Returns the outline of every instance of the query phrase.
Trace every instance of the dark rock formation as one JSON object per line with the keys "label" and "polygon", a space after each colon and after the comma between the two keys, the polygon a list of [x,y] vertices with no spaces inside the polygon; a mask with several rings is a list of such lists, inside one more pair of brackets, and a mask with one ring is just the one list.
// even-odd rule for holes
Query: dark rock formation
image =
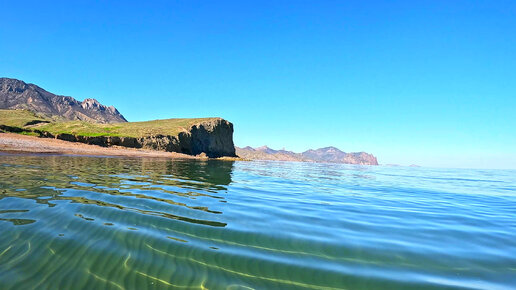
{"label": "dark rock formation", "polygon": [[101,104],[96,99],[86,99],[82,102],[68,96],[61,96],[53,94],[33,84],[28,84],[20,80],[5,78],[0,78],[0,109],[24,109],[51,117],[56,116],[70,120],[80,120],[92,122],[105,123],[128,122],[113,106],[108,107]]}
{"label": "dark rock formation", "polygon": [[314,150],[308,150],[302,153],[295,153],[291,151],[283,150],[275,150],[265,146],[254,148],[248,146],[243,148],[236,147],[236,152],[238,156],[249,159],[258,160],[269,160],[292,161],[322,162],[352,164],[369,165],[378,165],[376,157],[370,154],[364,152],[346,153],[334,147],[327,147]]}
{"label": "dark rock formation", "polygon": [[233,141],[233,124],[223,119],[219,118],[212,121],[203,122],[199,124],[192,126],[188,132],[179,134],[179,140],[184,139],[190,141],[185,143],[190,144],[189,148],[185,148],[182,152],[193,155],[197,155],[203,152],[209,157],[236,156],[235,151],[235,147]]}

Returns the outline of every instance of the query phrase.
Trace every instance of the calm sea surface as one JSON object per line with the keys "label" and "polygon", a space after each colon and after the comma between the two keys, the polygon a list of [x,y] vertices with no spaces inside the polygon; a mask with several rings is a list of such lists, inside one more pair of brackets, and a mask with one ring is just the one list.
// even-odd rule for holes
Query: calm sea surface
{"label": "calm sea surface", "polygon": [[0,289],[60,288],[65,289],[156,289],[167,288],[190,289],[441,289],[516,289],[516,171],[490,170],[464,170],[274,162],[176,161],[167,160],[57,156],[29,156],[0,154]]}

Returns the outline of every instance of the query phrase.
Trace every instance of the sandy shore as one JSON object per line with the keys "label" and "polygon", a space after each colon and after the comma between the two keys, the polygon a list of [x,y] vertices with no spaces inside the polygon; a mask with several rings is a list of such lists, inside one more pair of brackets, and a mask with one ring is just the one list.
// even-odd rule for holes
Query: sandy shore
{"label": "sandy shore", "polygon": [[113,156],[146,157],[157,157],[183,159],[197,159],[198,157],[172,152],[167,152],[128,148],[115,146],[106,148],[94,145],[63,141],[57,139],[41,138],[11,133],[0,133],[0,151],[12,153],[64,154],[69,155]]}

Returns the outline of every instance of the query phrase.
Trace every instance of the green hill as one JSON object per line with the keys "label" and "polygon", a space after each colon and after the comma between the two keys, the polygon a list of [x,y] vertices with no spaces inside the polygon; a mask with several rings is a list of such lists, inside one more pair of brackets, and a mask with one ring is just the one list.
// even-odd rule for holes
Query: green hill
{"label": "green hill", "polygon": [[73,121],[53,120],[25,110],[0,110],[0,125],[5,125],[31,131],[37,130],[50,133],[54,135],[61,134],[67,134],[85,136],[106,136],[129,137],[140,138],[150,136],[162,135],[167,136],[175,136],[184,131],[188,131],[192,126],[200,123],[213,121],[221,118],[196,118],[168,119],[138,122],[131,122],[104,124],[81,121]]}

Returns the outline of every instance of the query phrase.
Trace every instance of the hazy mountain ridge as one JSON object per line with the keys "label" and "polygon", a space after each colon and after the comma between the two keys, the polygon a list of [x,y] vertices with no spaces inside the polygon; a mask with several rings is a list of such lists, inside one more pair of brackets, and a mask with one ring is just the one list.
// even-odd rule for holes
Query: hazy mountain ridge
{"label": "hazy mountain ridge", "polygon": [[291,161],[310,161],[304,159],[298,154],[290,151],[282,150],[275,150],[265,146],[254,148],[249,146],[242,148],[235,146],[236,154],[240,157],[248,159],[257,160],[268,160]]}
{"label": "hazy mountain ridge", "polygon": [[285,150],[275,150],[265,146],[254,148],[248,146],[243,148],[235,147],[237,155],[243,158],[255,160],[268,160],[291,161],[319,162],[353,164],[368,165],[378,165],[377,159],[374,155],[364,152],[360,152],[346,153],[335,147],[326,147],[313,150],[311,149],[301,153],[297,153]]}
{"label": "hazy mountain ridge", "polygon": [[89,98],[81,102],[72,97],[53,94],[36,85],[26,83],[20,80],[8,78],[0,78],[0,109],[24,109],[47,116],[58,117],[70,120],[80,120],[92,122],[105,123],[128,122],[123,116],[115,107],[102,105],[97,100]]}

